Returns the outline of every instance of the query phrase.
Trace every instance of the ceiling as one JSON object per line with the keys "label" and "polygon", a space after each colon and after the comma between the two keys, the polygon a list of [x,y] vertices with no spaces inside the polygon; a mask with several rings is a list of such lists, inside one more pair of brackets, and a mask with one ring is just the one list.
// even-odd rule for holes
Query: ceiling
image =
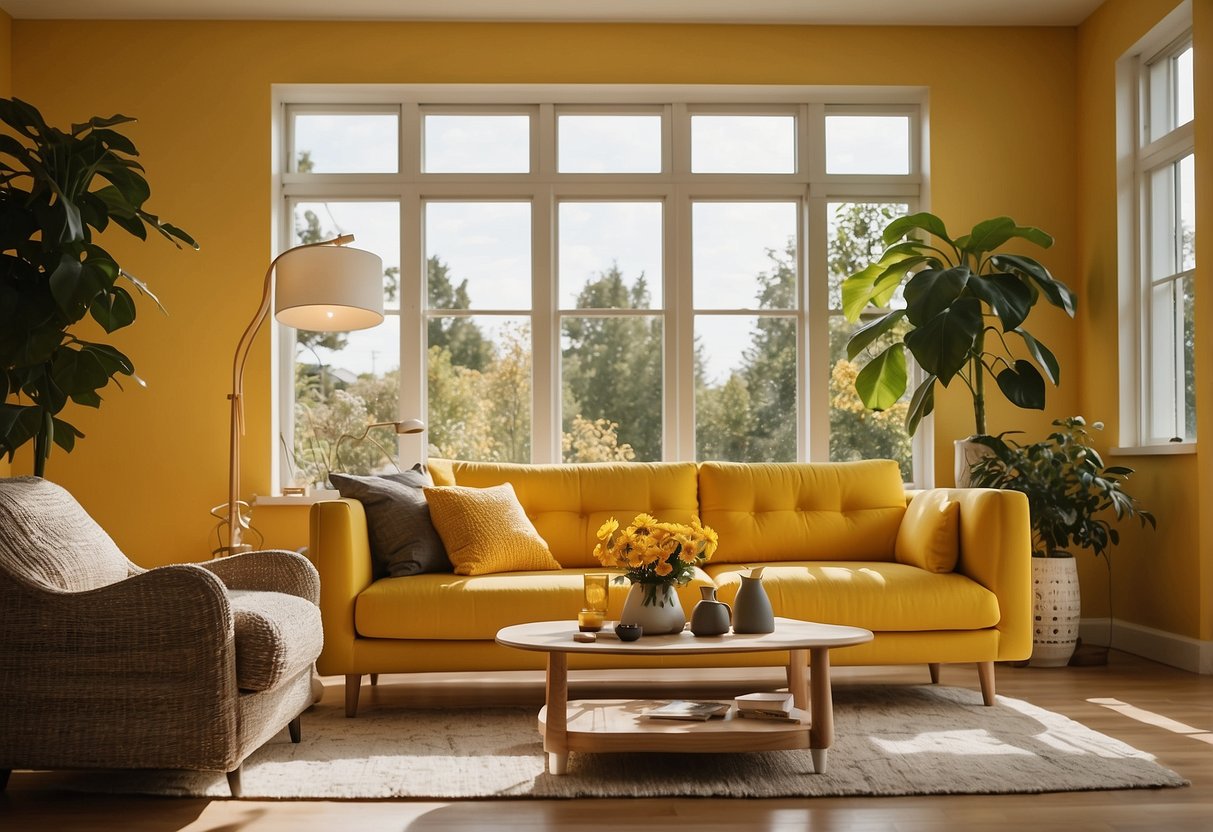
{"label": "ceiling", "polygon": [[748,24],[887,25],[1071,26],[1081,23],[1103,0],[340,0],[91,0],[0,0],[0,7],[16,19],[91,19],[454,20],[738,23]]}

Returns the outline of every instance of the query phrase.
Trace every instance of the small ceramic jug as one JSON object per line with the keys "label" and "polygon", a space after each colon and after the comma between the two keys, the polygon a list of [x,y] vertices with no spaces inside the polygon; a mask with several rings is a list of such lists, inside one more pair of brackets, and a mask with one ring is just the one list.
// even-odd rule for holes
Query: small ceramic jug
{"label": "small ceramic jug", "polygon": [[748,575],[741,575],[741,586],[734,601],[733,616],[733,632],[740,634],[755,634],[770,633],[774,631],[774,616],[770,601],[761,582],[763,567],[755,567]]}
{"label": "small ceramic jug", "polygon": [[692,612],[690,628],[693,634],[698,637],[716,636],[728,633],[730,626],[730,609],[728,605],[717,600],[715,596],[715,587],[709,586],[701,586],[701,600],[697,602]]}

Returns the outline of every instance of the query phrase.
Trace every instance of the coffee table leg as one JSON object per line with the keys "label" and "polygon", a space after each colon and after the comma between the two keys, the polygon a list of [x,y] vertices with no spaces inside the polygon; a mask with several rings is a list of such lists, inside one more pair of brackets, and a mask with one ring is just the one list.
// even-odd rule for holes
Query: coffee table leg
{"label": "coffee table leg", "polygon": [[832,696],[829,669],[829,649],[823,648],[811,648],[811,711],[810,746],[815,772],[819,774],[825,773],[827,765],[827,751],[833,739]]}
{"label": "coffee table leg", "polygon": [[808,709],[808,666],[809,650],[790,650],[787,671],[789,690],[793,697],[793,705],[799,709]]}
{"label": "coffee table leg", "polygon": [[547,753],[547,767],[550,774],[557,775],[566,774],[568,757],[567,742],[567,653],[555,651],[548,653],[546,692],[546,727],[544,733],[544,748]]}

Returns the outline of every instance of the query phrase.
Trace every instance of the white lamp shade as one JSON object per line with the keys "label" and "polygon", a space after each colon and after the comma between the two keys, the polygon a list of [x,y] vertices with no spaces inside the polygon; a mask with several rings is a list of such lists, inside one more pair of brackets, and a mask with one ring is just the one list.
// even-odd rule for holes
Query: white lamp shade
{"label": "white lamp shade", "polygon": [[364,250],[342,246],[325,245],[298,249],[281,258],[276,268],[276,317],[282,324],[301,329],[319,331],[348,331],[370,328],[383,322],[383,265],[380,257]]}

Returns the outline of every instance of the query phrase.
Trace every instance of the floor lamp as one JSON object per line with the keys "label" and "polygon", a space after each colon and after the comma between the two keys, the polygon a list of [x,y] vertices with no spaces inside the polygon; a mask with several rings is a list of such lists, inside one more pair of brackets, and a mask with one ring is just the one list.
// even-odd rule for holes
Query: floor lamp
{"label": "floor lamp", "polygon": [[231,403],[229,486],[227,503],[213,510],[228,527],[228,555],[252,548],[243,542],[243,533],[250,523],[242,511],[249,507],[239,499],[240,457],[240,439],[244,432],[243,401],[243,375],[251,345],[268,313],[271,297],[275,297],[275,316],[279,322],[292,327],[316,331],[349,331],[374,327],[383,321],[383,266],[380,257],[364,250],[346,247],[355,238],[347,233],[330,240],[297,246],[277,255],[265,273],[263,294],[259,308],[239,341],[234,357],[232,391],[228,397]]}

